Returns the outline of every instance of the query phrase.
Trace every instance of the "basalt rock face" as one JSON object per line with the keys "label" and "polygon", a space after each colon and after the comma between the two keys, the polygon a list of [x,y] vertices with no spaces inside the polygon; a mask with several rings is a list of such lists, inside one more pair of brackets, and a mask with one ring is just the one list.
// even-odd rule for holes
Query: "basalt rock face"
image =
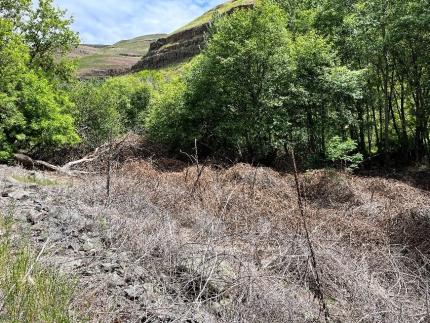
{"label": "basalt rock face", "polygon": [[165,38],[162,38],[152,43],[149,51],[147,55],[132,68],[136,71],[144,69],[155,69],[164,67],[176,63],[181,62],[189,58],[191,58],[200,53],[205,42],[205,35],[209,28],[209,24],[204,24],[204,25],[177,33]]}
{"label": "basalt rock face", "polygon": [[[161,68],[184,61],[195,56],[201,52],[205,45],[207,33],[210,27],[211,23],[209,22],[196,27],[181,31],[164,38],[161,38],[152,43],[151,43],[149,51],[132,69],[134,71],[139,71],[145,69],[156,69]],[[230,14],[237,10],[250,8],[254,4],[247,4],[235,7],[229,10],[226,14]]]}

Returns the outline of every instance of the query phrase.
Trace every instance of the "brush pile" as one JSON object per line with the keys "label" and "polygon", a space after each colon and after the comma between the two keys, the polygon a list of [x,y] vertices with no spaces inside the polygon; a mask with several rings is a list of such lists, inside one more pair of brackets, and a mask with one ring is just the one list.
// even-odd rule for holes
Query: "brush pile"
{"label": "brush pile", "polygon": [[[58,246],[43,257],[44,261],[76,276],[79,282],[74,309],[97,322],[325,322],[320,304],[315,297],[317,284],[312,273],[309,250],[303,229],[293,176],[280,174],[268,168],[256,168],[246,164],[238,164],[228,169],[211,167],[178,165],[165,172],[155,161],[135,159],[121,164],[112,172],[110,198],[106,197],[106,178],[101,175],[89,175],[83,179],[74,179],[73,185],[44,188],[44,202],[52,211],[52,216],[41,219],[32,235],[37,246],[40,236],[49,232],[58,233]],[[430,236],[430,194],[401,181],[374,177],[366,178],[333,171],[320,170],[299,175],[305,203],[304,209],[315,254],[324,299],[332,322],[429,322]],[[74,266],[64,266],[64,258],[69,260]]]}

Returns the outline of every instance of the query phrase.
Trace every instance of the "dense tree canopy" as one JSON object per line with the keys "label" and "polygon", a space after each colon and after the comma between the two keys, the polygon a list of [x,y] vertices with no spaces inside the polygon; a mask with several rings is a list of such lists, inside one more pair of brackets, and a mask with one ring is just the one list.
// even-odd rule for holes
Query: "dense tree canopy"
{"label": "dense tree canopy", "polygon": [[356,150],[365,156],[385,156],[385,164],[397,154],[396,162],[424,161],[429,156],[430,86],[430,6],[427,0],[410,0],[406,1],[384,0],[373,1],[363,0],[346,1],[332,0],[317,1],[307,0],[259,0],[254,10],[239,10],[230,16],[220,18],[214,23],[207,47],[195,62],[191,72],[184,79],[183,90],[180,94],[177,88],[163,91],[164,97],[153,101],[146,124],[149,134],[158,140],[163,140],[176,149],[190,146],[196,138],[209,153],[218,153],[248,160],[269,159],[282,153],[286,145],[295,145],[305,160],[313,163],[327,160],[327,142],[336,137],[347,143],[351,140],[357,143]]}
{"label": "dense tree canopy", "polygon": [[377,152],[385,153],[386,157],[392,152],[401,152],[404,158],[420,160],[429,155],[429,112],[430,16],[430,3],[425,0],[408,0],[404,1],[384,0],[373,1],[359,0],[348,2],[333,0],[328,0],[318,7],[311,7],[316,12],[314,25],[318,32],[334,43],[345,65],[367,69],[367,82],[365,100],[356,106],[354,114],[358,122],[351,135],[359,142],[360,149],[363,153],[370,154]]}
{"label": "dense tree canopy", "polygon": [[[74,122],[71,114],[73,105],[64,91],[60,89],[60,80],[64,80],[64,70],[57,68],[60,64],[55,61],[56,50],[66,49],[65,44],[72,45],[71,39],[57,41],[57,35],[66,34],[76,36],[69,28],[69,22],[58,25],[62,13],[52,8],[52,1],[41,0],[39,6],[33,9],[30,1],[13,1],[1,0],[0,6],[0,159],[5,160],[9,158],[13,152],[19,149],[32,150],[48,146],[53,147],[77,143],[79,139],[74,128]],[[44,39],[46,51],[35,49],[36,38]],[[38,29],[42,27],[46,34]]]}
{"label": "dense tree canopy", "polygon": [[[230,16],[219,19],[214,25],[209,43],[187,77],[184,95],[174,94],[179,103],[167,106],[160,99],[153,104],[147,124],[149,133],[183,147],[190,146],[195,138],[208,152],[222,154],[248,160],[263,160],[271,159],[288,144],[299,145],[304,155],[323,157],[327,138],[338,133],[352,122],[349,111],[357,100],[361,98],[361,73],[340,65],[335,52],[325,39],[310,29],[296,36],[288,28],[288,20],[283,9],[270,2],[262,2],[253,10],[236,12]],[[161,119],[163,124],[155,116],[168,113],[170,117]],[[170,102],[173,94],[168,93],[162,98]],[[176,129],[177,136],[172,139],[172,129]]]}
{"label": "dense tree canopy", "polygon": [[76,121],[77,130],[82,139],[85,146],[89,148],[94,148],[102,144],[112,137],[114,137],[128,131],[133,131],[142,132],[143,114],[149,104],[152,91],[150,86],[147,81],[147,78],[125,77],[110,79],[104,82],[99,81],[85,82],[77,82],[69,87],[70,96],[75,104],[74,114]]}
{"label": "dense tree canopy", "polygon": [[28,0],[0,0],[0,149],[3,160],[18,148],[30,150],[45,145],[56,146],[78,142],[78,133],[87,148],[94,147],[114,136],[129,131],[145,132],[153,140],[167,144],[175,152],[192,148],[196,139],[202,153],[234,159],[270,163],[277,157],[282,157],[289,146],[294,146],[305,165],[312,166],[342,161],[357,164],[357,156],[378,157],[388,165],[391,157],[395,162],[428,161],[430,154],[430,6],[428,0],[350,0],[259,0],[253,9],[237,10],[229,15],[216,18],[209,32],[207,44],[201,55],[169,76],[169,71],[150,72],[93,82],[72,82],[73,69],[69,61],[62,59],[78,42],[77,36],[70,28],[71,20],[66,18],[64,12],[54,7],[52,0],[40,0],[36,7]]}

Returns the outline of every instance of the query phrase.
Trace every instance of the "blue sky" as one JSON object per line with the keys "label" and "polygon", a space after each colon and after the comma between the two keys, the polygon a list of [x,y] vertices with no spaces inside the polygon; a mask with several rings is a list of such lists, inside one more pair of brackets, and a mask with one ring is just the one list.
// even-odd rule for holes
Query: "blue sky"
{"label": "blue sky", "polygon": [[157,33],[167,33],[171,32],[195,18],[204,12],[223,2],[223,0],[54,0],[57,6],[67,10],[67,14],[73,16],[75,21],[73,26],[74,30],[79,32],[81,39],[83,43],[100,44],[112,44],[120,40],[127,39],[143,35]]}

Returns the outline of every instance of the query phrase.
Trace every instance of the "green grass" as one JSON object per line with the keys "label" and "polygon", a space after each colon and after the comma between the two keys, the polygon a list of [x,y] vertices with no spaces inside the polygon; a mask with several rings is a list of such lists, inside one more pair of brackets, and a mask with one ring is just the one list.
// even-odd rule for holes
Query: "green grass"
{"label": "green grass", "polygon": [[79,70],[83,69],[94,68],[101,68],[108,67],[108,60],[112,59],[111,55],[101,54],[96,54],[94,55],[86,56],[77,59],[78,67]]}
{"label": "green grass", "polygon": [[[138,62],[144,56],[148,53],[151,42],[168,35],[160,34],[156,34],[137,37],[129,40],[124,40],[108,46],[100,45],[84,45],[79,48],[84,51],[77,50],[71,55],[76,59],[78,67],[78,74],[83,75],[88,73],[91,75],[92,70],[104,70],[129,68]],[[215,14],[222,14],[237,6],[255,3],[255,0],[231,0],[214,8],[186,25],[171,33],[171,35],[189,29],[202,25],[211,21]],[[89,49],[90,53],[86,53],[84,49]]]}
{"label": "green grass", "polygon": [[34,175],[24,175],[26,176],[20,175],[15,175],[15,174],[11,176],[15,181],[25,184],[29,185],[50,186],[59,185],[58,181],[52,179],[46,178],[39,178]]}
{"label": "green grass", "polygon": [[134,77],[139,79],[143,82],[148,82],[152,84],[160,84],[168,82],[173,79],[180,76],[185,74],[189,70],[192,65],[193,59],[187,59],[181,62],[175,63],[165,67],[155,70],[143,70],[131,75],[127,76],[117,76],[120,77]]}
{"label": "green grass", "polygon": [[125,40],[118,42],[110,47],[110,49],[115,49],[124,51],[124,50],[128,52],[129,53],[138,53],[136,54],[146,53],[149,48],[150,43],[155,40],[160,38],[166,36],[165,34],[157,34],[153,35],[149,35],[137,37],[129,40]]}
{"label": "green grass", "polygon": [[72,321],[69,309],[73,293],[73,288],[71,283],[63,276],[39,264],[37,255],[25,244],[17,245],[11,241],[11,216],[1,218],[0,228],[3,234],[0,239],[0,322],[11,322],[15,323],[26,322],[66,323]]}
{"label": "green grass", "polygon": [[91,48],[94,52],[87,55],[79,52],[79,48],[73,54],[77,61],[78,67],[78,71],[81,71],[89,69],[107,69],[114,68],[129,67],[135,63],[149,51],[149,47],[152,41],[164,36],[163,34],[157,34],[155,35],[149,35],[137,37],[129,40],[124,40],[108,46],[104,46],[82,45],[80,48]]}
{"label": "green grass", "polygon": [[200,26],[209,22],[213,19],[214,15],[218,14],[222,14],[230,10],[235,7],[242,5],[251,4],[255,3],[255,0],[232,0],[218,6],[210,10],[191,22],[172,33],[173,34]]}

